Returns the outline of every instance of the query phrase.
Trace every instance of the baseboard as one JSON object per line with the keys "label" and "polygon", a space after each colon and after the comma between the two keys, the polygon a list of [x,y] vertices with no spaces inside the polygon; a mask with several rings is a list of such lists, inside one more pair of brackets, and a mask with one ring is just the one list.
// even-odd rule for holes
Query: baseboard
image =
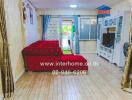
{"label": "baseboard", "polygon": [[79,54],[97,54],[97,52],[82,52]]}
{"label": "baseboard", "polygon": [[14,81],[16,83],[20,77],[24,74],[25,70],[23,70],[20,74]]}

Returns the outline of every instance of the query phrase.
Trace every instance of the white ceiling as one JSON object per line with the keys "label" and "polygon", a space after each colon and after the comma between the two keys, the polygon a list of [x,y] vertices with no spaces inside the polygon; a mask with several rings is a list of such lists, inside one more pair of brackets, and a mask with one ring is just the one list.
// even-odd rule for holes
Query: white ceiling
{"label": "white ceiling", "polygon": [[104,4],[110,6],[110,7],[115,4],[119,3],[120,2],[125,0],[30,0],[36,8],[57,8],[62,9],[69,8],[69,5],[73,4],[77,4],[78,5],[78,9],[95,9],[100,6]]}

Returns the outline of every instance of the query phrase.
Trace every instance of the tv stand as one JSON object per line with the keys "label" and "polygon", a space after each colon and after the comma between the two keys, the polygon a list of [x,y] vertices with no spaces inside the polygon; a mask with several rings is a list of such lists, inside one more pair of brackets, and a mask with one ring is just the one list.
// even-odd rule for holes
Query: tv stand
{"label": "tv stand", "polygon": [[[112,63],[113,63],[120,67],[124,67],[125,63],[125,57],[123,53],[123,46],[125,42],[129,42],[129,38],[130,22],[130,12],[127,12],[127,11],[119,15],[115,16],[105,17],[101,25],[100,30],[98,33],[99,34],[97,40],[97,51],[98,55],[102,56],[103,57]],[[106,34],[104,37],[103,34],[105,33],[114,33],[115,35],[115,37],[112,41],[112,39],[107,37]],[[110,40],[112,42],[110,42],[106,40]],[[111,43],[110,45],[108,44]]]}
{"label": "tv stand", "polygon": [[113,53],[114,49],[106,47],[107,46],[100,45],[100,49],[98,54],[100,55],[98,56],[101,56],[108,60],[112,63],[114,62],[112,62],[113,60]]}

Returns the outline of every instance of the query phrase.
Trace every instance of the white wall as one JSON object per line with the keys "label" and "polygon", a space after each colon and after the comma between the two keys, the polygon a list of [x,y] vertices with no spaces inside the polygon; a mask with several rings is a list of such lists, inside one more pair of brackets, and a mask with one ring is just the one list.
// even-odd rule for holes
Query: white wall
{"label": "white wall", "polygon": [[25,1],[26,5],[29,4],[33,11],[33,24],[30,23],[30,11],[28,7],[26,9],[26,16],[27,16],[25,25],[26,39],[26,46],[36,41],[41,39],[40,35],[38,35],[42,33],[38,33],[38,28],[37,15],[36,10],[34,6],[32,6],[32,4],[26,0]]}
{"label": "white wall", "polygon": [[95,10],[86,10],[72,9],[37,9],[37,14],[40,15],[47,15],[45,14],[50,15],[97,15],[97,11]]}
{"label": "white wall", "polygon": [[[115,15],[113,16],[119,15],[126,11],[130,11],[131,9],[131,8],[130,4],[128,0],[123,0],[125,1],[120,2],[117,4],[113,6],[112,7],[111,11],[111,15]],[[131,1],[132,1],[132,0],[131,0]]]}
{"label": "white wall", "polygon": [[[131,6],[131,15],[132,13],[132,0],[129,0],[129,2]],[[132,31],[130,36],[132,37]],[[132,40],[130,41],[131,43],[132,41]],[[132,22],[131,23],[132,25]]]}
{"label": "white wall", "polygon": [[132,0],[129,0],[130,6],[131,4],[131,10],[132,8]]}
{"label": "white wall", "polygon": [[24,66],[22,55],[22,53],[21,52],[24,47],[24,36],[25,38],[23,31],[22,33],[21,24],[22,21],[21,20],[20,14],[21,16],[20,11],[20,9],[18,5],[20,5],[20,2],[17,0],[4,0],[5,11],[6,19],[6,20],[7,36],[9,45],[9,49],[11,62],[11,65],[13,73],[14,80],[16,83],[16,81],[24,72],[25,71]]}

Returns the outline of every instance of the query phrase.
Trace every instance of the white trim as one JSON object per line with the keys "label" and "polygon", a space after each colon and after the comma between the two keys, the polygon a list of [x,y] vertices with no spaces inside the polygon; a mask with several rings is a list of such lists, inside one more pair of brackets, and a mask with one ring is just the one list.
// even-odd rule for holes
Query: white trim
{"label": "white trim", "polygon": [[80,52],[80,54],[97,54],[97,52]]}
{"label": "white trim", "polygon": [[97,39],[78,39],[81,41],[97,41]]}
{"label": "white trim", "polygon": [[24,74],[25,70],[23,70],[19,75],[18,77],[14,79],[14,89],[16,89],[16,83],[23,74]]}
{"label": "white trim", "polygon": [[23,70],[19,75],[17,78],[15,78],[14,82],[16,83],[20,77],[24,74],[25,70]]}

